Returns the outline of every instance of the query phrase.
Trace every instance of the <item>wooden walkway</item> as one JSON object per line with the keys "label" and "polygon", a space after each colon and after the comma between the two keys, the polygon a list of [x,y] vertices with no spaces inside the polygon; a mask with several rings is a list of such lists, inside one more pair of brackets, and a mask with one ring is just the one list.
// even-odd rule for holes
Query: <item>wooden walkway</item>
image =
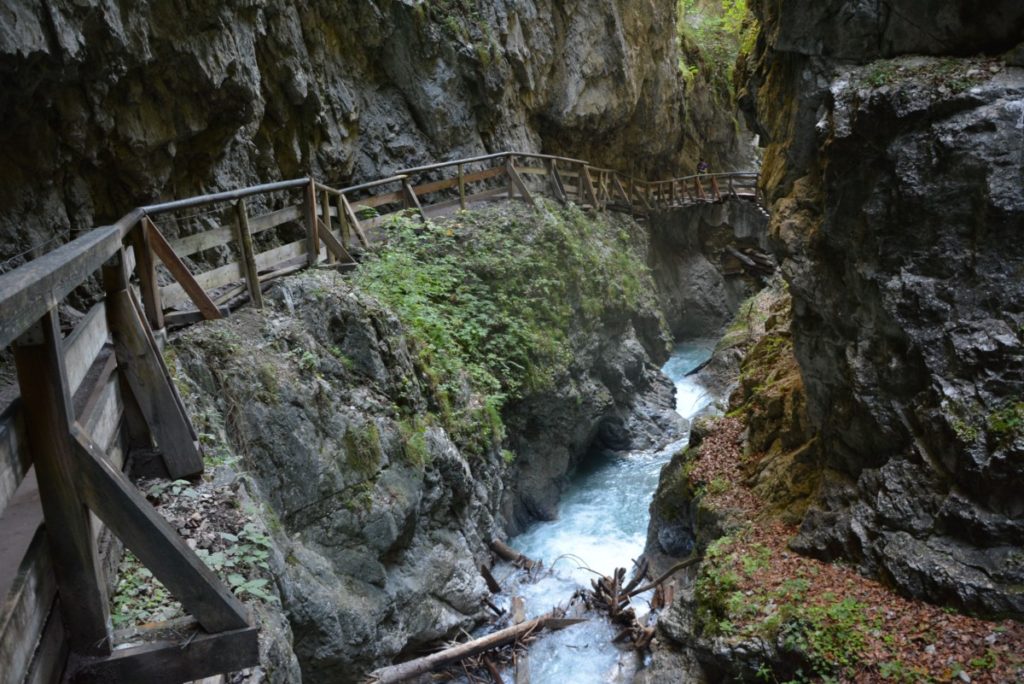
{"label": "wooden walkway", "polygon": [[[715,174],[646,182],[577,160],[547,155],[507,152],[407,169],[389,178],[338,189],[308,177],[137,208],[111,226],[100,227],[0,277],[0,348],[13,346],[18,388],[0,395],[0,677],[5,682],[50,682],[63,677],[76,682],[182,682],[252,666],[258,660],[257,629],[244,607],[154,510],[123,473],[128,464],[146,462],[171,478],[194,477],[203,471],[201,447],[160,352],[167,327],[222,317],[244,301],[262,307],[262,291],[272,279],[317,264],[350,264],[400,211],[432,219],[488,201],[518,199],[532,204],[539,193],[597,211],[615,210],[643,216],[653,211],[732,198],[759,202],[755,173]],[[118,648],[120,635],[111,631],[107,586],[122,544],[133,552],[192,615],[183,640]],[[71,292],[99,274],[104,296],[65,333],[57,310]],[[190,260],[197,255],[220,255],[221,266],[203,269]]]}

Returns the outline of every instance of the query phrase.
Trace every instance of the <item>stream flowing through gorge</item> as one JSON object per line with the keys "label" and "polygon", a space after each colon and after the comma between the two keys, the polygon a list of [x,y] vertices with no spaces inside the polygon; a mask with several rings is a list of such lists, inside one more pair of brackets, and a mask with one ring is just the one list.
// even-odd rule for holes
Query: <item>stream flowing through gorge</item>
{"label": "stream flowing through gorge", "polygon": [[[663,466],[688,443],[687,433],[659,450],[596,455],[585,462],[563,496],[556,520],[537,523],[524,533],[510,540],[511,545],[532,559],[543,561],[547,570],[540,580],[512,586],[508,593],[524,597],[527,618],[536,617],[567,601],[579,587],[589,587],[594,570],[609,575],[617,567],[631,568],[644,549],[649,518],[649,506]],[[611,644],[617,630],[602,615],[559,632],[544,634],[529,649],[530,684],[563,684],[567,682],[619,682],[630,669],[628,655]],[[692,340],[678,344],[662,370],[676,385],[676,410],[689,421],[715,399],[689,373],[710,357],[716,340]],[[640,596],[634,601],[639,615],[646,602]]]}

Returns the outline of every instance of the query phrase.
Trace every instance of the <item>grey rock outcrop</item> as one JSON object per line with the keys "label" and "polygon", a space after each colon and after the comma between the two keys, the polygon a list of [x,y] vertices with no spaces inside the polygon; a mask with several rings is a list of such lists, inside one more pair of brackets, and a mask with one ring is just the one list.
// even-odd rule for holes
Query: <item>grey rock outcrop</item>
{"label": "grey rock outcrop", "polygon": [[0,259],[74,236],[148,202],[310,174],[332,183],[360,182],[420,163],[512,148],[563,153],[641,173],[692,165],[700,153],[701,130],[732,130],[730,113],[701,105],[685,115],[677,63],[674,0],[571,2],[508,0],[492,3],[376,1],[339,3],[316,0],[306,3],[144,1],[132,3],[13,0],[0,8],[0,145],[5,152],[0,177]]}
{"label": "grey rock outcrop", "polygon": [[[772,234],[793,299],[793,342],[807,391],[809,417],[819,431],[825,476],[817,504],[808,511],[794,547],[824,558],[848,558],[909,594],[983,613],[1024,616],[1024,554],[1024,430],[1024,251],[1018,238],[1024,223],[1024,70],[997,58],[911,57],[908,52],[948,55],[1002,52],[1020,40],[1024,6],[1004,1],[981,13],[961,2],[895,3],[886,9],[837,3],[762,2],[758,8],[765,28],[743,102],[768,145],[763,180],[774,207]],[[926,24],[910,31],[907,17]]]}
{"label": "grey rock outcrop", "polygon": [[722,263],[725,245],[767,248],[767,217],[754,203],[742,200],[727,200],[717,204],[705,204],[656,212],[650,216],[651,236],[648,258],[657,287],[659,304],[675,337],[681,339],[716,336],[732,318],[741,303],[759,287],[755,280],[742,274],[725,274]]}
{"label": "grey rock outcrop", "polygon": [[537,518],[551,517],[571,471],[593,450],[646,447],[675,439],[684,427],[674,408],[671,384],[657,371],[668,352],[653,297],[635,310],[612,311],[594,328],[571,330],[573,359],[551,390],[526,395],[503,409],[509,444],[518,457],[508,463],[495,445],[473,451],[459,446],[447,423],[433,414],[437,399],[397,318],[331,271],[311,271],[276,282],[266,294],[266,310],[241,309],[228,319],[190,328],[171,344],[171,355],[200,431],[211,446],[215,434],[238,455],[240,468],[252,478],[254,497],[265,510],[276,544],[274,572],[303,677],[308,682],[358,682],[372,669],[482,622],[486,587],[477,568],[490,562],[488,542]]}
{"label": "grey rock outcrop", "polygon": [[275,573],[304,681],[357,682],[367,672],[405,650],[429,643],[480,619],[485,586],[476,567],[487,558],[487,542],[501,530],[495,519],[503,488],[500,457],[476,458],[471,465],[439,427],[415,426],[413,417],[426,409],[427,396],[414,369],[412,353],[395,317],[328,274],[311,273],[278,282],[268,293],[268,311],[244,310],[224,321],[191,329],[172,344],[182,379],[203,411],[197,419],[200,432],[223,432],[255,485],[255,495],[269,511],[280,561]]}

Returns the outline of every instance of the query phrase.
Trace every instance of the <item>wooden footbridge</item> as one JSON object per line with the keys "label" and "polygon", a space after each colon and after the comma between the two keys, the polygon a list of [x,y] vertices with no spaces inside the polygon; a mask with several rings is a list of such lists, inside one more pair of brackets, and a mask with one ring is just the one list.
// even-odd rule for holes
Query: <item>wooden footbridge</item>
{"label": "wooden footbridge", "polygon": [[[656,210],[735,198],[758,202],[755,173],[727,173],[645,182],[571,158],[509,152],[422,166],[365,184],[336,189],[308,177],[136,208],[111,226],[100,227],[0,277],[0,350],[11,345],[18,383],[0,394],[0,681],[5,682],[183,682],[248,667],[258,662],[257,627],[245,608],[139,493],[124,472],[146,467],[172,478],[193,478],[203,471],[202,449],[161,354],[166,328],[221,317],[245,301],[262,307],[262,291],[272,279],[310,266],[352,264],[399,211],[432,218],[489,201],[516,198],[532,204],[538,193],[600,211],[611,209],[643,216]],[[182,604],[190,619],[152,627],[150,640],[132,644],[111,628],[108,588],[112,585],[123,543]],[[85,284],[92,307],[80,314],[65,301]]]}

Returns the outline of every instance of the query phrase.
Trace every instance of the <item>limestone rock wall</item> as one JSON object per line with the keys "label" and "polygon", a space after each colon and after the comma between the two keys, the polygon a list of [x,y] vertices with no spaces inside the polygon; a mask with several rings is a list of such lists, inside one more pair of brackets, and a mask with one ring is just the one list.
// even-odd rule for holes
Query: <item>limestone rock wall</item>
{"label": "limestone rock wall", "polygon": [[1024,32],[1024,7],[1015,2],[993,2],[982,12],[967,2],[828,3],[779,0],[757,3],[763,29],[748,75],[743,105],[767,147],[762,181],[773,202],[772,234],[793,299],[792,339],[806,389],[808,417],[819,432],[824,480],[794,546],[825,558],[847,558],[910,594],[984,613],[1024,615],[1024,559],[1019,552],[1024,540],[1024,265],[1024,73],[1020,40]]}
{"label": "limestone rock wall", "polygon": [[715,204],[703,204],[652,213],[650,220],[651,239],[648,251],[648,259],[655,282],[660,306],[676,340],[718,336],[735,314],[741,302],[759,289],[763,283],[745,273],[726,273],[722,263],[726,256],[725,246],[767,249],[767,216],[753,203],[746,200],[728,200]]}
{"label": "limestone rock wall", "polygon": [[417,163],[513,148],[569,154],[637,173],[671,169],[697,158],[703,130],[731,129],[731,113],[696,106],[685,116],[676,58],[674,0],[601,1],[505,0],[494,2],[388,0],[281,3],[247,0],[221,2],[16,0],[0,6],[0,140],[0,261],[54,239],[63,240],[118,217],[141,203],[314,173],[331,183],[362,182]]}

